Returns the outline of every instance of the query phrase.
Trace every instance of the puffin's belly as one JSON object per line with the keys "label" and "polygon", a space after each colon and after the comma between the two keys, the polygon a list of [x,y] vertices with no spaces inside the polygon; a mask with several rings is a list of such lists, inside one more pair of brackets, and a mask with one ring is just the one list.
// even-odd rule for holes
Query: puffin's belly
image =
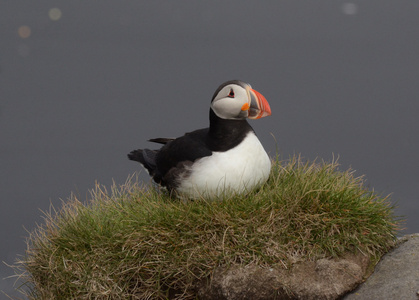
{"label": "puffin's belly", "polygon": [[253,132],[250,132],[242,142],[237,146],[225,152],[215,152],[211,155],[197,160],[191,167],[188,178],[183,178],[177,190],[182,194],[195,198],[202,196],[207,197],[215,197],[223,195],[225,193],[245,193],[262,184],[268,179],[271,166],[271,162],[261,143]]}

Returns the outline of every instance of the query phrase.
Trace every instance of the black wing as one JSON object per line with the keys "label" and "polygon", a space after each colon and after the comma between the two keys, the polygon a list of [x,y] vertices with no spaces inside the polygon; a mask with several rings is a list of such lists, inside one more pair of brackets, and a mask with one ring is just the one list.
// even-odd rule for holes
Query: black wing
{"label": "black wing", "polygon": [[203,157],[212,155],[212,151],[207,147],[208,128],[198,130],[188,133],[181,137],[175,139],[167,138],[160,138],[150,139],[149,141],[165,145],[161,149],[157,150],[143,149],[134,150],[128,154],[128,159],[140,162],[147,170],[152,177],[154,181],[166,187],[171,190],[177,187],[178,183],[178,179],[187,176],[189,166],[196,160]]}
{"label": "black wing", "polygon": [[176,167],[179,163],[186,162],[194,162],[195,160],[203,157],[212,155],[212,151],[208,147],[206,142],[207,140],[208,128],[194,131],[167,143],[159,151],[156,157],[156,164],[158,169],[163,176],[172,168]]}

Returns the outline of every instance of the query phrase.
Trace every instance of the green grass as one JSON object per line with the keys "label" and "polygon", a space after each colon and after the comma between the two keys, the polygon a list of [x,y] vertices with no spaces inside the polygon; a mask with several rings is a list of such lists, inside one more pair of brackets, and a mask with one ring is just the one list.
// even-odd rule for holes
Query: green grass
{"label": "green grass", "polygon": [[352,171],[339,171],[337,162],[328,163],[304,162],[298,156],[286,161],[274,161],[269,181],[262,187],[246,196],[227,197],[221,201],[184,201],[169,198],[167,194],[143,187],[131,178],[127,183],[119,187],[113,186],[109,192],[98,184],[92,192],[90,201],[85,205],[73,196],[65,202],[59,211],[51,211],[45,215],[45,222],[30,235],[26,255],[14,266],[27,283],[22,289],[33,299],[164,299],[175,294],[182,299],[194,299],[194,284],[209,277],[217,266],[254,263],[264,266],[288,268],[295,262],[342,255],[348,252],[361,251],[374,258],[378,258],[394,245],[398,222],[388,198],[379,195],[366,188],[362,177],[355,177]]}

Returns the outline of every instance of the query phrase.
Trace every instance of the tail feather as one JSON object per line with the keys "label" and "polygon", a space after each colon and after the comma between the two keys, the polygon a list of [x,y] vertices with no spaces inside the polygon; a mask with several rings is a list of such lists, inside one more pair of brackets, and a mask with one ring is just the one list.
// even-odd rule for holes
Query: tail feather
{"label": "tail feather", "polygon": [[142,149],[138,149],[132,151],[127,155],[130,160],[136,161],[141,163],[151,176],[155,176],[154,175],[156,171],[156,163],[155,161],[156,155],[158,151],[156,150]]}
{"label": "tail feather", "polygon": [[166,144],[174,140],[174,138],[156,138],[152,139],[149,139],[150,143],[151,142],[162,144]]}

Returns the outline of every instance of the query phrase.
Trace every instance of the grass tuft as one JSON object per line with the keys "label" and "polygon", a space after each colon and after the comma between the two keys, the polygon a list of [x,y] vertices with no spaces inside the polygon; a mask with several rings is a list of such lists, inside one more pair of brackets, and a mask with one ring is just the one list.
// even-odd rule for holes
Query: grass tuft
{"label": "grass tuft", "polygon": [[262,266],[289,268],[293,263],[327,257],[337,257],[349,252],[361,251],[374,258],[378,258],[394,245],[399,221],[393,214],[393,208],[388,197],[383,197],[366,188],[362,177],[355,177],[352,170],[339,171],[337,162],[328,163],[306,162],[295,156],[286,161],[274,161],[269,181],[259,189],[245,196],[230,196],[218,201],[183,201],[170,198],[167,194],[140,186],[132,176],[123,186],[113,186],[110,191],[98,184],[91,192],[91,200],[84,205],[73,194],[58,212],[53,210],[45,214],[45,223],[37,228],[28,238],[26,255],[16,263],[15,269],[26,282],[26,287],[22,288],[30,299],[164,299],[168,298],[195,299],[194,286],[199,281],[210,277],[213,270],[219,266],[256,263]]}

